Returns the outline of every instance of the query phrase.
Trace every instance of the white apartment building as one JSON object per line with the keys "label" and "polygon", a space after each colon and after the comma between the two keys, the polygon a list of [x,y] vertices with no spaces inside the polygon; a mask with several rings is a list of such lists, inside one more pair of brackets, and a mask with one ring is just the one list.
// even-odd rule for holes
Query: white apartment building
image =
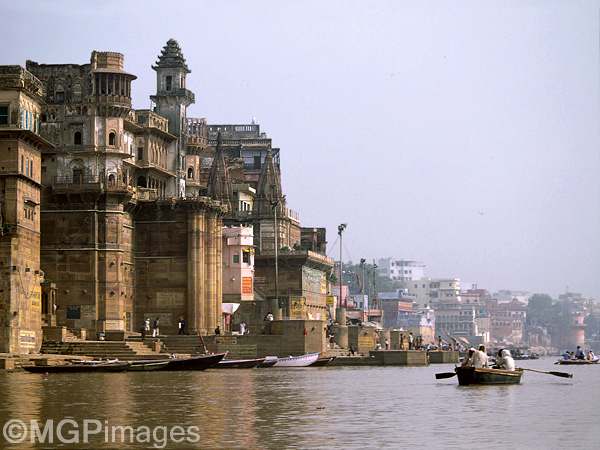
{"label": "white apartment building", "polygon": [[379,275],[380,274],[394,280],[409,281],[423,278],[425,265],[423,263],[408,259],[394,258],[382,258],[377,261]]}
{"label": "white apartment building", "polygon": [[413,300],[418,306],[418,308],[423,308],[430,307],[435,309],[435,304],[439,302],[454,301],[460,302],[461,298],[460,279],[456,278],[447,279],[429,278],[424,278],[410,281],[406,283],[406,288]]}

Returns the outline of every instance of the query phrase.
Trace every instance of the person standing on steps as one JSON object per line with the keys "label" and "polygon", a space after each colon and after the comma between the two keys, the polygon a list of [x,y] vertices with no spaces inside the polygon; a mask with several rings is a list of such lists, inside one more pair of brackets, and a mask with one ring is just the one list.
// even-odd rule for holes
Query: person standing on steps
{"label": "person standing on steps", "polygon": [[152,337],[158,337],[159,335],[159,319],[157,316],[153,323],[153,330]]}
{"label": "person standing on steps", "polygon": [[180,317],[179,326],[179,335],[184,335],[186,334],[185,330],[186,326],[186,321],[183,316]]}

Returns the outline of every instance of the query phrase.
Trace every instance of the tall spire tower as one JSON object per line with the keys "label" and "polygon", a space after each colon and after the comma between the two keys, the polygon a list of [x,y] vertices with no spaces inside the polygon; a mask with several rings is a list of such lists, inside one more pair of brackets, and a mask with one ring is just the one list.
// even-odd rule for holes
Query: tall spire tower
{"label": "tall spire tower", "polygon": [[164,47],[155,66],[151,66],[157,73],[157,94],[150,97],[156,105],[155,112],[169,120],[168,132],[178,138],[175,151],[170,156],[169,166],[176,174],[175,185],[175,191],[181,197],[185,197],[185,166],[187,123],[186,110],[189,105],[195,102],[195,97],[194,93],[186,89],[186,75],[191,72],[187,66],[180,47],[176,40],[170,39]]}
{"label": "tall spire tower", "polygon": [[213,198],[220,201],[223,205],[227,205],[228,210],[231,211],[232,192],[230,176],[225,161],[222,149],[222,139],[220,131],[217,140],[217,146],[214,159],[211,168],[208,181],[208,194]]}

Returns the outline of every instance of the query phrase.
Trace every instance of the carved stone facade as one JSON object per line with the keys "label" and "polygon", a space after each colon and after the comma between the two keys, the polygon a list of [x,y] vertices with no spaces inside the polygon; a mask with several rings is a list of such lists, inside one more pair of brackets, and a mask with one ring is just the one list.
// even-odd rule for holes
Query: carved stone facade
{"label": "carved stone facade", "polygon": [[39,124],[43,106],[43,86],[34,76],[19,66],[1,66],[0,71],[0,286],[0,352],[10,352],[27,353],[39,350],[41,343],[42,312],[41,287],[44,277],[40,267],[40,224],[41,152],[52,145],[39,135]]}
{"label": "carved stone facade", "polygon": [[[41,298],[41,280],[52,284],[52,305],[48,323],[86,330],[91,339],[100,332],[122,335],[137,330],[145,319],[160,317],[162,333],[176,333],[180,316],[186,317],[189,333],[212,331],[221,320],[221,239],[222,217],[228,210],[219,201],[206,197],[185,197],[185,156],[187,124],[185,109],[193,98],[179,75],[189,73],[176,42],[170,39],[156,66],[158,91],[153,97],[158,104],[154,111],[131,109],[131,83],[136,77],[123,70],[123,54],[108,52],[92,52],[90,63],[81,65],[27,63],[27,71],[17,66],[37,88],[37,103],[25,117],[35,130],[13,130],[11,137],[2,130],[2,158],[12,160],[10,173],[2,173],[1,186],[12,186],[16,180],[22,193],[13,202],[26,210],[29,205],[34,212],[22,219],[11,216],[6,219],[20,226],[27,218],[32,222],[18,233],[12,228],[11,239],[4,235],[2,258],[11,273],[23,265],[21,277],[25,283],[25,273],[37,276],[35,295]],[[17,287],[13,278],[2,303],[4,332],[0,340],[8,351],[19,351],[13,343],[20,329],[32,328],[36,347],[41,343],[41,308],[28,306],[13,292]],[[27,174],[17,173],[18,158],[27,156]],[[4,82],[0,94],[1,99],[12,93]],[[19,140],[30,143],[14,154]],[[11,105],[10,117],[21,119]],[[25,298],[32,296],[28,284]],[[172,77],[171,90],[167,84],[168,77]]]}

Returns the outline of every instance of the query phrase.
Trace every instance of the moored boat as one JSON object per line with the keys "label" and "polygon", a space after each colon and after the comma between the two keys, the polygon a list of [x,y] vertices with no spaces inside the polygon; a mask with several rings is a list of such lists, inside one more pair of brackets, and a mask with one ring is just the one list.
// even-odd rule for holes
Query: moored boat
{"label": "moored boat", "polygon": [[277,361],[278,361],[278,357],[274,356],[267,356],[264,361],[259,364],[258,367],[261,368],[266,368],[274,366]]}
{"label": "moored boat", "polygon": [[312,354],[308,354],[295,357],[279,358],[273,367],[305,367],[310,365],[316,361],[319,357],[321,353],[314,353]]}
{"label": "moored boat", "polygon": [[253,368],[258,366],[265,361],[266,358],[254,358],[256,359],[251,359],[229,360],[223,359],[217,364],[211,367],[214,368],[222,369],[231,368],[238,368],[236,369],[245,368]]}
{"label": "moored boat", "polygon": [[158,361],[129,361],[129,365],[126,369],[126,371],[151,371],[162,370],[169,362],[164,360],[160,360]]}
{"label": "moored boat", "polygon": [[87,364],[72,364],[72,363],[57,365],[22,366],[23,369],[31,373],[81,373],[104,372],[123,372],[129,367],[129,363],[125,362],[100,362],[96,364],[91,363]]}
{"label": "moored boat", "polygon": [[576,359],[560,359],[554,364],[569,365],[580,365],[593,364],[597,364],[600,359],[599,357],[594,357],[596,358],[590,360],[584,359],[586,360]]}
{"label": "moored boat", "polygon": [[514,371],[510,371],[498,369],[467,367],[456,367],[455,371],[458,378],[458,384],[462,386],[471,385],[502,385],[519,384],[524,371],[518,368]]}
{"label": "moored boat", "polygon": [[320,357],[314,362],[310,364],[311,367],[315,367],[324,366],[328,364],[336,358],[336,356],[332,356],[334,357]]}
{"label": "moored boat", "polygon": [[226,353],[221,353],[219,354],[203,355],[194,357],[184,358],[176,358],[165,360],[158,360],[154,362],[167,362],[167,364],[159,370],[167,371],[190,370],[204,370],[217,364],[228,354]]}

